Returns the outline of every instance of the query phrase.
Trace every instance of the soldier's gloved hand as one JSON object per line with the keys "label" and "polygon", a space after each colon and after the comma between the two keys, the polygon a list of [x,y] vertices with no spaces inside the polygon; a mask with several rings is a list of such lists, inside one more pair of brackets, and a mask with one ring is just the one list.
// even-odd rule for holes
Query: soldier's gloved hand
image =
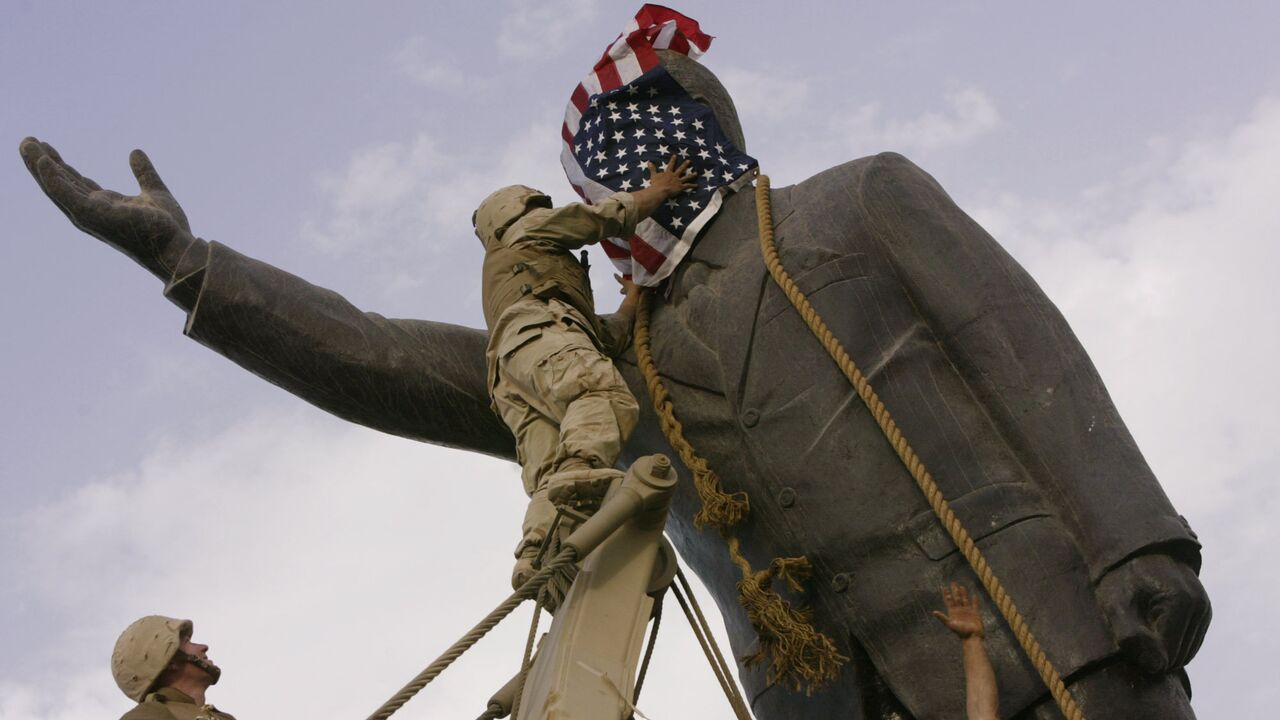
{"label": "soldier's gloved hand", "polygon": [[130,155],[130,165],[140,187],[139,195],[130,196],[104,189],[93,180],[82,175],[62,159],[54,147],[29,136],[20,143],[20,153],[26,166],[41,188],[76,227],[119,250],[165,281],[171,280],[178,262],[193,244],[203,243],[192,235],[186,215],[158,174],[145,153],[135,149]]}
{"label": "soldier's gloved hand", "polygon": [[1139,669],[1150,674],[1162,674],[1184,666],[1194,657],[1206,633],[1212,614],[1208,596],[1192,568],[1169,555],[1154,553],[1132,558],[1109,571],[1098,584],[1097,595],[1109,621],[1113,635],[1123,654]]}

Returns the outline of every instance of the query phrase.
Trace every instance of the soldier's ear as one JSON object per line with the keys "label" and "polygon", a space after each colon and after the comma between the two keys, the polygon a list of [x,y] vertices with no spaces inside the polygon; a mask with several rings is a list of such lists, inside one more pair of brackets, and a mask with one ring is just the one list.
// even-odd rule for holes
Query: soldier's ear
{"label": "soldier's ear", "polygon": [[473,229],[476,227],[477,219],[478,209],[472,213],[471,222]]}

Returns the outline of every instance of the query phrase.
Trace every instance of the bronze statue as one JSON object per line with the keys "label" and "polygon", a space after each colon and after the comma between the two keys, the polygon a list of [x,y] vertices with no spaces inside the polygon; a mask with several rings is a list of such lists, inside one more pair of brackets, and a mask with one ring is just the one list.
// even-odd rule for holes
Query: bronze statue
{"label": "bronze statue", "polygon": [[[1181,668],[1195,655],[1209,622],[1210,603],[1197,577],[1200,557],[1196,536],[1172,507],[1132,439],[1088,357],[1061,315],[1026,272],[923,171],[899,155],[887,153],[839,165],[772,195],[778,246],[786,267],[865,372],[981,546],[1089,718],[1190,718],[1189,685]],[[763,668],[742,670],[746,693],[760,719],[811,717],[897,718],[946,716],[965,703],[958,651],[928,617],[938,586],[970,572],[853,391],[764,271],[751,193],[732,195],[653,304],[652,351],[688,437],[731,489],[749,492],[752,513],[736,534],[757,567],[776,556],[808,555],[815,570],[803,596],[820,628],[851,658],[839,681],[811,696],[767,682]],[[67,165],[48,144],[28,138],[20,154],[40,185],[77,227],[122,251],[164,281],[164,294],[188,314],[186,334],[267,380],[340,417],[403,437],[514,459],[512,435],[488,407],[483,331],[429,321],[389,319],[359,310],[334,293],[193,234],[181,209],[141,150],[129,157],[142,193],[130,197],[102,189]],[[751,653],[754,634],[734,600],[736,575],[718,535],[691,526],[697,495],[682,482],[668,527],[679,550],[718,599],[738,658]],[[988,643],[1000,682],[1000,706],[1012,717],[1058,717],[1052,701],[1003,622],[988,617]],[[631,352],[617,362],[642,407],[639,425],[623,453],[624,464],[645,453],[672,452],[660,432]],[[742,139],[732,102],[709,71],[685,59],[663,57],[673,75],[714,108],[724,127]]]}

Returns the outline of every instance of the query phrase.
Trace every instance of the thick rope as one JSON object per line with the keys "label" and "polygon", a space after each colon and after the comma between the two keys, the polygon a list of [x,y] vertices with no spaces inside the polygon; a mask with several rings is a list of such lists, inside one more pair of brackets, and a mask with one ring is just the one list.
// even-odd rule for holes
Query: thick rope
{"label": "thick rope", "polygon": [[733,678],[724,674],[721,667],[716,661],[713,649],[714,639],[710,637],[709,629],[700,627],[689,604],[678,585],[672,584],[670,588],[682,610],[702,650],[734,713],[737,720],[752,720],[749,715],[736,688]]}
{"label": "thick rope", "polygon": [[535,597],[555,573],[578,562],[577,551],[571,545],[563,549],[552,561],[540,570],[481,621],[370,716],[366,720],[386,720],[508,615],[525,600]]}
{"label": "thick rope", "polygon": [[543,607],[543,601],[547,594],[545,586],[538,594],[528,634],[520,668],[520,675],[515,690],[511,713],[512,720],[518,720],[521,700],[524,688],[532,662],[533,651]]}
{"label": "thick rope", "polygon": [[644,655],[638,673],[633,692],[632,705],[638,705],[642,688],[651,662],[657,639],[662,617],[663,600],[666,594],[662,594],[657,597],[654,604],[652,622],[649,636]]}
{"label": "thick rope", "polygon": [[739,600],[759,638],[759,651],[745,659],[748,665],[769,661],[768,680],[810,693],[835,679],[847,658],[839,654],[833,641],[812,625],[810,613],[794,607],[772,588],[774,579],[785,579],[798,591],[795,581],[807,575],[810,563],[804,556],[776,559],[764,571],[754,571],[731,530],[745,518],[749,510],[748,498],[745,492],[725,493],[718,477],[684,437],[682,425],[675,416],[672,402],[654,364],[651,351],[649,325],[652,294],[647,292],[641,295],[634,334],[637,361],[665,437],[692,473],[695,487],[702,501],[702,508],[694,517],[695,525],[701,528],[709,525],[718,529],[725,540],[732,562],[739,568],[742,578],[738,584]]}
{"label": "thick rope", "polygon": [[1083,716],[1057,670],[1045,654],[1029,627],[970,535],[954,513],[931,475],[904,437],[882,401],[837,339],[782,266],[774,241],[769,177],[761,174],[757,180],[756,197],[760,239],[765,264],[775,281],[855,389],[903,464],[908,470],[939,520],[981,581],[1064,714],[1068,720],[1083,720]]}
{"label": "thick rope", "polygon": [[677,566],[677,580],[690,604],[698,622],[699,629],[705,637],[715,658],[715,662],[731,691],[730,702],[739,710],[741,715],[746,715],[746,707],[737,683],[734,678],[732,669],[726,661],[722,652],[703,613],[696,597],[682,569]]}

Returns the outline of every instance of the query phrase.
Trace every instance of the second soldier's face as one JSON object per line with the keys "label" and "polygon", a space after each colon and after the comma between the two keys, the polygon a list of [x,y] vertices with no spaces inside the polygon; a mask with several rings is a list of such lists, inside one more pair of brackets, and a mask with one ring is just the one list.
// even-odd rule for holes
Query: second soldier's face
{"label": "second soldier's face", "polygon": [[189,638],[183,640],[181,647],[182,651],[208,661],[207,653],[210,646],[194,642]]}
{"label": "second soldier's face", "polygon": [[209,659],[208,654],[209,645],[194,642],[189,638],[185,638],[180,647],[182,651],[203,661],[204,667],[198,667],[200,672],[206,673],[210,678],[210,683],[213,684],[217,682],[221,673],[221,669]]}

